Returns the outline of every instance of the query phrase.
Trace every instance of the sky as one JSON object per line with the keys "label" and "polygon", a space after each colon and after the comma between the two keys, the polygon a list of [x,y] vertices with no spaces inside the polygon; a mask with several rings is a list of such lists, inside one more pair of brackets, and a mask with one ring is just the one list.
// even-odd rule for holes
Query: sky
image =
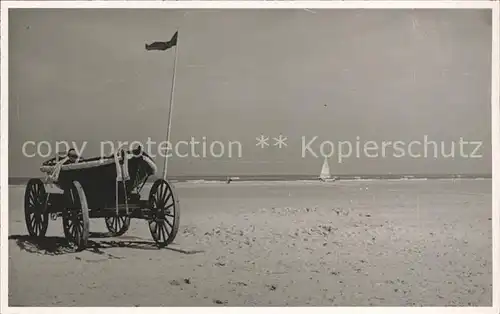
{"label": "sky", "polygon": [[[9,177],[38,176],[41,163],[47,159],[48,145],[54,153],[57,141],[74,142],[84,157],[92,157],[111,152],[109,141],[138,141],[147,146],[161,169],[164,159],[157,154],[166,135],[176,49],[164,51],[145,51],[145,44],[158,40],[167,41],[179,29],[171,135],[174,156],[169,161],[169,174],[174,176],[245,175],[317,175],[327,155],[332,175],[435,174],[491,174],[491,19],[486,10],[333,10],[265,10],[79,9],[14,9],[9,12]],[[186,142],[192,137],[199,143],[193,150]],[[257,136],[270,137],[258,146]]]}

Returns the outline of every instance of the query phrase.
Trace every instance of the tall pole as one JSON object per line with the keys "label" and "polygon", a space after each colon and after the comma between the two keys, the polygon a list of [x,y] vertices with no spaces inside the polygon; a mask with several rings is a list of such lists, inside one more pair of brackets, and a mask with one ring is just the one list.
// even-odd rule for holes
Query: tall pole
{"label": "tall pole", "polygon": [[[172,113],[174,102],[174,95],[176,79],[177,62],[179,42],[179,32],[178,34],[179,29],[177,29],[177,41],[175,47],[174,67],[173,72],[171,88],[170,101],[167,129],[167,135],[166,139],[167,141],[167,145],[170,146],[171,127],[172,121]],[[167,153],[165,157],[164,170],[163,175],[163,179],[166,180],[167,178],[167,173],[168,157],[169,153],[167,148]]]}

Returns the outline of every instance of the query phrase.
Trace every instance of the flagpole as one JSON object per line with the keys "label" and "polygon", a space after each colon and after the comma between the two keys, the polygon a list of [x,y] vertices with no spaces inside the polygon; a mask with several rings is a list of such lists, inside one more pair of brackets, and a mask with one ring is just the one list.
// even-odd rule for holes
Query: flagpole
{"label": "flagpole", "polygon": [[[172,113],[174,102],[174,93],[176,80],[177,60],[178,55],[179,37],[179,32],[178,34],[179,29],[177,29],[177,38],[175,48],[174,65],[172,79],[170,98],[169,112],[168,116],[169,116],[168,120],[167,129],[167,136],[166,138],[168,147],[171,146],[170,141],[171,130],[172,118]],[[164,169],[163,174],[163,179],[167,181],[167,176],[168,154],[168,150],[167,148],[167,153],[165,157]]]}

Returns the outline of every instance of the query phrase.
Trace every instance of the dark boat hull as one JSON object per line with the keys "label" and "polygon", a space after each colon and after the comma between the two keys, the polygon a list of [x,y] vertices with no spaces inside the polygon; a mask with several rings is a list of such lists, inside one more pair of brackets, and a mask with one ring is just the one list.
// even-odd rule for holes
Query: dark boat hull
{"label": "dark boat hull", "polygon": [[[119,181],[117,186],[117,171],[115,162],[113,158],[108,158],[100,160],[96,159],[88,159],[75,164],[64,165],[60,173],[56,184],[63,190],[74,181],[78,181],[81,185],[86,195],[89,208],[94,209],[116,207],[116,195],[118,191],[118,204],[126,203],[124,195],[127,195],[127,202],[134,202],[130,197],[134,195],[134,190],[143,185],[150,175],[154,175],[156,171],[154,164],[149,156],[137,156],[128,160],[128,171],[131,178],[124,182]],[[45,166],[47,171],[48,165]],[[120,164],[124,163],[121,160]]]}

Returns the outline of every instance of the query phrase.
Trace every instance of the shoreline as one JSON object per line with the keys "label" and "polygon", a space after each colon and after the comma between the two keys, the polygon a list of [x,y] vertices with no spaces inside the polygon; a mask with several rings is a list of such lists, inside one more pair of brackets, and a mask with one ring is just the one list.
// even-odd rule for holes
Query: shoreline
{"label": "shoreline", "polygon": [[[492,180],[492,176],[473,176],[451,175],[449,176],[347,176],[333,177],[324,181],[316,177],[277,176],[245,177],[172,177],[168,180],[173,183],[210,184],[228,184],[228,179],[231,178],[231,184],[242,183],[306,183],[333,184],[340,181],[343,182],[402,182],[406,181],[410,182],[421,181],[442,181],[488,180]],[[25,186],[30,178],[9,178],[8,186]],[[157,178],[152,176],[147,183],[153,183]],[[34,177],[42,179],[44,177]]]}

